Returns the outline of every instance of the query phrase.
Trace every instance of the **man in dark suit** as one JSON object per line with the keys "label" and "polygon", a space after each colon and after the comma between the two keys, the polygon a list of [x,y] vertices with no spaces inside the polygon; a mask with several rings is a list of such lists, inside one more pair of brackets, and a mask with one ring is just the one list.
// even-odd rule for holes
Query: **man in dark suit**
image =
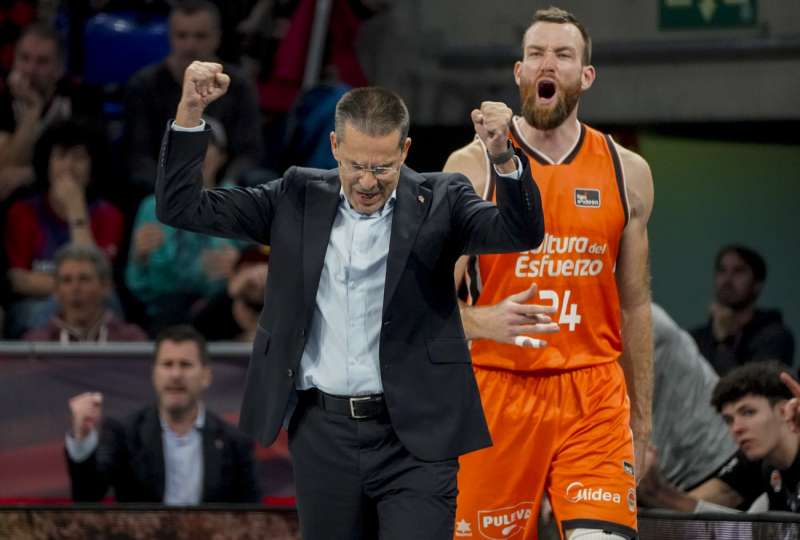
{"label": "man in dark suit", "polygon": [[487,102],[472,114],[478,135],[484,140],[497,172],[497,206],[478,197],[465,177],[455,174],[419,174],[403,165],[410,145],[408,111],[399,96],[378,87],[348,91],[337,104],[335,130],[329,138],[339,168],[327,171],[291,167],[282,179],[253,188],[203,190],[199,171],[209,134],[201,119],[205,106],[225,93],[229,80],[219,64],[196,62],[187,68],[176,118],[164,136],[156,188],[158,218],[171,226],[271,245],[270,272],[247,379],[240,425],[266,445],[273,442],[283,422],[287,427],[295,471],[299,515],[304,539],[403,538],[450,539],[454,529],[457,456],[491,444],[475,383],[456,299],[452,268],[460,254],[534,249],[544,236],[539,193],[532,181],[518,181],[529,169],[508,149],[507,131],[512,112],[504,104]]}
{"label": "man in dark suit", "polygon": [[102,410],[102,394],[87,392],[71,399],[72,432],[66,438],[66,454],[74,501],[100,501],[111,486],[118,502],[159,502],[182,505],[204,502],[258,502],[261,496],[255,474],[253,444],[249,438],[206,409],[201,402],[202,394],[211,382],[211,371],[204,337],[188,325],[166,328],[157,338],[153,377],[158,403],[140,410],[122,422],[107,418],[98,431]]}

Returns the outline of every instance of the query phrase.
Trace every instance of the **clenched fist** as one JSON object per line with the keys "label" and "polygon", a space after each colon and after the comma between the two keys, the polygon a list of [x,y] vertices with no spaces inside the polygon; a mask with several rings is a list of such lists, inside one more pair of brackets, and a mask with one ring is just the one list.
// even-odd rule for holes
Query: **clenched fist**
{"label": "clenched fist", "polygon": [[474,109],[471,114],[471,117],[477,134],[486,147],[491,156],[499,155],[507,150],[508,133],[512,116],[512,110],[502,102],[495,102],[485,101],[481,103],[480,109]]}
{"label": "clenched fist", "polygon": [[89,435],[91,431],[97,429],[102,416],[102,403],[103,397],[101,393],[95,392],[85,392],[74,397],[69,400],[69,407],[71,415],[72,427],[73,436],[78,440],[82,440]]}
{"label": "clenched fist", "polygon": [[195,61],[187,67],[184,75],[181,99],[178,106],[178,111],[176,115],[176,123],[183,127],[194,127],[200,124],[203,112],[208,105],[226,93],[230,83],[230,77],[223,72],[223,67],[220,63]]}

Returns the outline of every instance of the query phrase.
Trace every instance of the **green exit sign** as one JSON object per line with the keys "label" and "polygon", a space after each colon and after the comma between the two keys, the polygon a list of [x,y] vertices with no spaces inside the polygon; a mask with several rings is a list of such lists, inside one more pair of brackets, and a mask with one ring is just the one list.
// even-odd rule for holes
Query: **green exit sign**
{"label": "green exit sign", "polygon": [[757,21],[757,0],[659,0],[660,6],[660,16],[659,27],[663,30],[693,29],[730,28],[753,27]]}

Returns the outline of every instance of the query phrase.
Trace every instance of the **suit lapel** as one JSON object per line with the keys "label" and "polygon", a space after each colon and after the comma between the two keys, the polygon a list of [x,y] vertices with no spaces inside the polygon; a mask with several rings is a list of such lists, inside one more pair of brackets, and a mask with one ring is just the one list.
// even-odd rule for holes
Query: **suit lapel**
{"label": "suit lapel", "polygon": [[425,181],[423,177],[409,168],[404,166],[401,171],[401,175],[397,188],[397,198],[393,216],[390,243],[387,261],[383,309],[384,314],[397,288],[404,268],[420,227],[431,203],[431,190],[423,185]]}
{"label": "suit lapel", "polygon": [[203,474],[203,484],[201,497],[201,501],[218,500],[217,494],[212,492],[216,486],[217,490],[221,484],[221,457],[225,442],[220,432],[216,419],[206,410],[205,424],[202,430]]}
{"label": "suit lapel", "polygon": [[313,306],[335,215],[339,200],[340,183],[336,171],[331,171],[324,176],[307,182],[302,239],[303,248],[303,263],[304,303],[308,314]]}
{"label": "suit lapel", "polygon": [[140,450],[140,459],[144,469],[143,477],[151,479],[156,500],[163,501],[165,493],[165,462],[162,431],[157,408],[152,406],[146,414],[141,429],[141,439],[143,446]]}

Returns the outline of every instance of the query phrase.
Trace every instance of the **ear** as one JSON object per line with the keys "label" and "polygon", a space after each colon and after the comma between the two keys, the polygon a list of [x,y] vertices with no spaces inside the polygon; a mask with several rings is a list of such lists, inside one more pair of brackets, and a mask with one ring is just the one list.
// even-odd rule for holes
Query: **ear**
{"label": "ear", "polygon": [[522,62],[520,61],[515,62],[515,63],[513,71],[516,84],[519,86],[521,80],[520,75],[522,67]]}
{"label": "ear", "polygon": [[329,136],[330,140],[332,154],[335,160],[339,162],[338,153],[338,144],[336,135],[335,131],[331,131]]}
{"label": "ear", "polygon": [[403,144],[402,151],[402,159],[403,163],[405,161],[410,147],[413,140],[409,137],[407,137],[404,142]]}
{"label": "ear", "polygon": [[587,65],[582,68],[581,79],[581,87],[582,91],[588,90],[592,85],[596,77],[596,71],[593,65]]}

